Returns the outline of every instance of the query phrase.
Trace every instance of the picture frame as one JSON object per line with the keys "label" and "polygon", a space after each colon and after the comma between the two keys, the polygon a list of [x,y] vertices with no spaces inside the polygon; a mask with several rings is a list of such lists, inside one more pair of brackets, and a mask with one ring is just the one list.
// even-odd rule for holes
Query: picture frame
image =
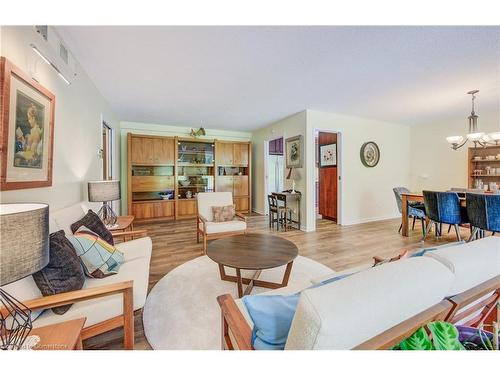
{"label": "picture frame", "polygon": [[337,166],[337,145],[336,143],[332,143],[330,144],[320,145],[319,148],[319,167],[321,168]]}
{"label": "picture frame", "polygon": [[303,162],[303,144],[302,135],[298,135],[293,137],[287,138],[285,141],[285,152],[286,168],[302,168]]}
{"label": "picture frame", "polygon": [[55,98],[54,94],[27,75],[19,68],[4,57],[0,57],[0,103],[3,109],[0,121],[0,147],[2,151],[0,159],[0,191],[45,187],[52,186],[54,125],[55,109]]}

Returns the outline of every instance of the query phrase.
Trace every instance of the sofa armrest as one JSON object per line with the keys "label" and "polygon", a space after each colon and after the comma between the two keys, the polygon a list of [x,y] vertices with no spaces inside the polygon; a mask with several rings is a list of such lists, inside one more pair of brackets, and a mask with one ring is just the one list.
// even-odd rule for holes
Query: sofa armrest
{"label": "sofa armrest", "polygon": [[216,297],[221,310],[222,326],[222,349],[235,350],[235,349],[242,350],[253,350],[251,342],[252,335],[252,331],[245,318],[237,306],[233,298],[230,294],[227,294]]}
{"label": "sofa armrest", "polygon": [[[134,325],[133,302],[133,281],[128,281],[110,284],[92,288],[77,290],[39,298],[23,302],[25,307],[32,310],[53,308],[66,305],[71,303],[75,303],[97,298],[118,294],[123,294],[123,315],[124,337],[124,348],[132,351],[134,344]],[[3,309],[0,309],[0,313],[4,313]]]}
{"label": "sofa armrest", "polygon": [[247,221],[247,217],[240,213],[235,213],[235,217],[239,218],[240,219],[246,223]]}
{"label": "sofa armrest", "polygon": [[452,308],[452,304],[448,301],[444,300],[439,303],[387,330],[353,348],[355,350],[380,350],[389,349],[403,340],[411,336],[416,330],[430,322],[435,321],[443,320]]}
{"label": "sofa armrest", "polygon": [[132,237],[133,240],[133,238],[138,236],[142,237],[147,235],[147,230],[131,230],[133,231],[117,232],[111,232],[113,238],[116,238],[125,237],[123,238]]}

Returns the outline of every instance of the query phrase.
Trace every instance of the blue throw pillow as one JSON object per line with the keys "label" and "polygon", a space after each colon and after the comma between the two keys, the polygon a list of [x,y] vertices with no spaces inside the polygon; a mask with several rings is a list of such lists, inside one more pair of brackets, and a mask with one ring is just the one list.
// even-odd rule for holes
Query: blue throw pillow
{"label": "blue throw pillow", "polygon": [[[292,295],[262,295],[246,296],[242,298],[246,308],[254,324],[252,335],[252,345],[255,350],[284,350],[288,335],[300,296],[300,292]],[[330,278],[307,288],[310,289],[319,287],[345,278],[353,274],[345,274]]]}

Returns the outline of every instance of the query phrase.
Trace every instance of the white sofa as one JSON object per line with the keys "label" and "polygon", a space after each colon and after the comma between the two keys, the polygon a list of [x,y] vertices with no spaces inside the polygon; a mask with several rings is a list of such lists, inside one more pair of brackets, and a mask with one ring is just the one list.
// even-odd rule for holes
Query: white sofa
{"label": "white sofa", "polygon": [[[373,348],[391,342],[373,339],[398,326],[408,330],[410,319],[418,317],[414,322],[425,322],[436,316],[454,322],[454,317],[461,317],[461,322],[478,323],[478,316],[483,310],[481,305],[465,317],[459,314],[480,301],[494,303],[500,291],[500,237],[490,237],[478,241],[446,247],[427,253],[421,257],[407,258],[372,268],[363,267],[343,273],[358,272],[348,277],[320,287],[302,291],[286,344],[285,349],[336,349]],[[252,331],[253,323],[241,300],[236,300],[235,305],[243,317],[249,328],[242,325],[229,326],[228,331],[223,333],[223,347],[238,348],[243,344],[248,349],[248,339],[237,342],[234,337],[243,337]],[[226,321],[238,321],[237,314],[232,314],[230,296],[220,296],[219,302]],[[300,291],[287,288],[269,291],[263,294],[291,294]],[[311,284],[343,274],[335,272],[320,279],[311,280]],[[468,292],[471,298],[456,298]],[[227,339],[232,342],[227,346]]]}
{"label": "white sofa", "polygon": [[[75,303],[64,315],[54,314],[51,309],[46,309],[34,322],[34,327],[43,326],[50,324],[82,317],[86,317],[86,322],[84,327],[83,338],[91,337],[95,334],[105,332],[107,327],[111,329],[124,324],[122,317],[124,313],[124,302],[121,294],[125,292],[127,281],[133,281],[133,310],[140,310],[144,305],[148,288],[149,270],[152,247],[152,243],[150,237],[145,237],[116,244],[117,249],[124,253],[124,262],[121,266],[118,274],[100,279],[85,278],[84,291],[95,291],[96,297]],[[67,235],[71,235],[70,225],[83,217],[88,212],[88,205],[82,202],[66,208],[49,213],[49,229],[50,233],[63,229]],[[42,296],[32,276],[29,276],[2,288],[20,301],[39,300]],[[115,294],[99,297],[99,289],[117,285]],[[97,329],[102,325],[105,329]],[[125,346],[131,346],[129,341]],[[131,328],[133,334],[133,322]]]}

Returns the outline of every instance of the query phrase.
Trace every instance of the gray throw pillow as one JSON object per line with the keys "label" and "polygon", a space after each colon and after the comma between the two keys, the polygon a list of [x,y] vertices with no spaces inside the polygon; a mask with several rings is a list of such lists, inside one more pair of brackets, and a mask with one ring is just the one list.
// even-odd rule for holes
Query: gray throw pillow
{"label": "gray throw pillow", "polygon": [[[66,238],[63,230],[50,234],[49,241],[50,239],[49,261],[48,265],[40,271],[33,274],[34,281],[40,290],[43,296],[48,296],[71,291],[82,289],[85,279],[84,271],[74,248],[70,241]],[[55,314],[61,315],[68,311],[72,304],[51,308]]]}
{"label": "gray throw pillow", "polygon": [[106,227],[98,215],[91,210],[89,210],[87,214],[81,219],[71,225],[71,231],[74,233],[82,226],[87,228],[98,235],[101,238],[111,245],[114,245],[113,237],[110,231]]}

